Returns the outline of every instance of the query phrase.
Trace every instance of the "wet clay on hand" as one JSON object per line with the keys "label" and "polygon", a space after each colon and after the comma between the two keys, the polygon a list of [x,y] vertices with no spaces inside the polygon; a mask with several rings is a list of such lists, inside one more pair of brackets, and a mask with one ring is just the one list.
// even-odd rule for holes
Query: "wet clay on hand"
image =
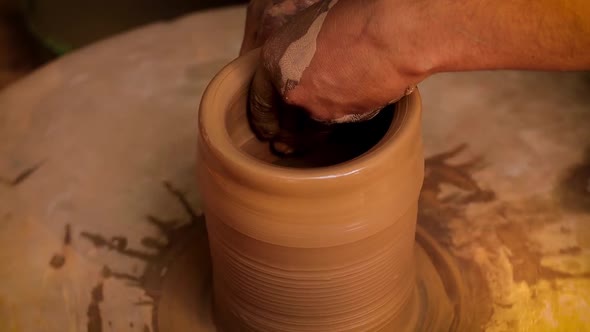
{"label": "wet clay on hand", "polygon": [[254,51],[228,65],[209,86],[202,100],[199,118],[199,179],[202,192],[213,270],[213,306],[217,328],[223,331],[411,331],[416,315],[414,242],[415,236],[418,198],[423,176],[423,160],[420,127],[420,99],[417,91],[398,102],[386,123],[381,137],[358,156],[320,166],[305,162],[297,167],[283,166],[279,158],[269,153],[264,143],[257,140],[249,127],[246,112],[248,87],[258,63],[259,51]]}
{"label": "wet clay on hand", "polygon": [[[307,117],[302,109],[297,112],[296,107],[288,105],[283,99],[288,91],[296,86],[303,73],[311,61],[315,53],[316,41],[317,37],[328,11],[338,0],[320,1],[297,1],[292,5],[294,12],[290,16],[298,15],[298,24],[284,27],[291,39],[273,39],[268,42],[267,49],[272,49],[274,55],[279,57],[260,66],[254,75],[250,89],[248,110],[250,123],[258,138],[262,140],[268,140],[273,151],[281,155],[288,155],[305,151],[308,143],[314,140],[321,140],[330,129],[326,127],[303,131],[293,128],[299,126],[303,118]],[[249,20],[254,21],[256,15],[253,8],[249,14]],[[262,15],[262,19],[272,22],[272,15]],[[245,44],[255,44],[246,38]],[[247,26],[247,30],[252,25],[251,21]],[[319,123],[313,127],[323,127]],[[310,118],[306,123],[313,123]],[[264,40],[268,37],[262,33]],[[286,22],[280,22],[281,26]]]}
{"label": "wet clay on hand", "polygon": [[[379,104],[377,108],[371,108],[361,110],[332,108],[337,117],[319,119],[313,109],[299,108],[310,118],[308,122],[317,122],[316,127],[324,127],[319,130],[309,130],[303,131],[293,130],[295,125],[286,120],[292,119],[290,108],[295,108],[290,100],[290,91],[297,88],[304,74],[309,74],[308,70],[317,52],[322,47],[318,43],[318,39],[329,13],[339,2],[335,0],[310,1],[294,0],[280,1],[268,10],[264,10],[260,0],[252,2],[248,12],[245,37],[242,51],[255,44],[253,31],[260,30],[264,41],[262,60],[254,75],[250,89],[248,110],[250,123],[258,138],[269,142],[273,150],[282,155],[305,152],[306,145],[311,141],[321,141],[326,131],[330,131],[328,124],[351,123],[369,120],[378,114],[385,104]],[[269,29],[275,32],[267,41]],[[334,70],[348,70],[345,68],[334,68]],[[255,22],[261,22],[261,26],[257,27]],[[275,24],[264,25],[267,21]],[[333,81],[333,84],[339,85],[338,81]],[[316,89],[321,96],[322,90]],[[355,90],[363,90],[360,86]],[[295,118],[296,123],[302,122]],[[391,100],[387,105],[393,104]]]}

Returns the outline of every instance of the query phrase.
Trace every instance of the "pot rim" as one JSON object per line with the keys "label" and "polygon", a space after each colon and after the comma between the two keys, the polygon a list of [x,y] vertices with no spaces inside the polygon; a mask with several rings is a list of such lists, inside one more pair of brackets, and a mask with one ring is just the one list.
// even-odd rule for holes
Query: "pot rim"
{"label": "pot rim", "polygon": [[[326,180],[341,181],[343,177],[350,177],[371,170],[390,159],[392,154],[398,154],[401,146],[408,144],[421,122],[421,103],[420,94],[417,88],[409,95],[402,98],[395,106],[395,113],[390,126],[383,137],[370,149],[359,156],[341,163],[327,166],[308,168],[292,168],[272,164],[258,159],[241,150],[232,140],[226,128],[226,115],[235,102],[236,96],[242,91],[249,88],[251,79],[257,66],[260,53],[260,49],[256,49],[235,59],[219,71],[206,88],[201,100],[199,115],[199,136],[206,149],[213,154],[223,167],[237,177],[244,179],[264,178],[267,183],[276,183],[272,187],[278,188],[286,183],[305,183],[309,181]],[[237,87],[230,92],[226,85]]]}

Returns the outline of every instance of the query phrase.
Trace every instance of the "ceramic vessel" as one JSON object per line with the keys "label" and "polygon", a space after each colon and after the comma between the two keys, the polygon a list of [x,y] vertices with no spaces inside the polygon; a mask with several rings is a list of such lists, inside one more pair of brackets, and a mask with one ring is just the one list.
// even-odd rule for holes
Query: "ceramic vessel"
{"label": "ceramic vessel", "polygon": [[290,167],[282,165],[268,150],[268,144],[256,140],[249,127],[246,115],[246,103],[249,84],[258,62],[258,51],[253,51],[229,64],[211,82],[202,99],[199,117],[199,149],[198,172],[212,260],[214,316],[219,329],[225,331],[380,331],[402,330],[414,320],[415,274],[414,247],[418,198],[423,179],[424,165],[421,136],[421,106],[419,92],[415,92],[398,102],[382,138],[367,151],[350,160],[323,167]]}

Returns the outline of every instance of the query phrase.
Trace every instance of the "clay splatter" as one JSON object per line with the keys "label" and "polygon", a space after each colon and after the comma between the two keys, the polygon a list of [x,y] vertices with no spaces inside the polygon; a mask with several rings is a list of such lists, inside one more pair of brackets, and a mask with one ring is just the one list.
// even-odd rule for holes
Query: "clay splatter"
{"label": "clay splatter", "polygon": [[[476,158],[466,162],[457,164],[451,163],[451,159],[461,154],[468,146],[461,145],[449,151],[429,157],[425,161],[425,176],[419,204],[418,223],[437,239],[443,246],[448,248],[452,247],[452,231],[449,220],[465,218],[465,209],[467,205],[475,203],[483,203],[492,201],[497,197],[493,191],[482,188],[473,178],[472,173],[483,166],[482,158]],[[483,325],[492,314],[490,290],[480,267],[475,264],[469,259],[454,255],[461,265],[463,272],[465,288],[470,294],[474,294],[472,301],[477,301],[477,303],[459,303],[455,309],[457,318],[464,315],[462,311],[468,308],[472,320],[478,325]],[[462,195],[453,195],[441,198],[442,186],[451,186],[461,191]],[[452,294],[453,290],[446,288],[447,292],[451,298],[455,298],[457,294]]]}
{"label": "clay splatter", "polygon": [[63,252],[54,254],[50,260],[49,264],[52,268],[57,269],[59,269],[65,265],[66,261],[66,249],[71,243],[71,226],[67,223],[64,228],[64,234],[62,251]]}
{"label": "clay splatter", "polygon": [[141,251],[127,248],[127,240],[125,237],[119,236],[108,238],[99,234],[95,234],[87,232],[83,232],[79,235],[92,243],[96,248],[100,248],[104,249],[113,250],[117,252],[122,255],[146,261],[150,261],[156,257],[154,255],[145,253]]}
{"label": "clay splatter", "polygon": [[[515,282],[524,281],[529,284],[533,284],[541,280],[555,280],[559,278],[570,278],[574,277],[572,274],[552,269],[541,264],[543,254],[535,250],[533,244],[526,241],[527,237],[526,232],[530,232],[531,228],[521,223],[509,223],[498,226],[496,229],[497,236],[503,244],[510,249],[511,255],[511,263],[513,267],[513,278]],[[561,254],[564,250],[567,254],[575,254],[581,252],[580,248],[570,248],[557,251]],[[578,277],[590,277],[590,274],[578,275]]]}
{"label": "clay splatter", "polygon": [[[538,196],[522,198],[516,201],[506,201],[497,198],[494,192],[484,187],[475,180],[474,174],[484,166],[480,158],[458,164],[451,161],[459,156],[466,146],[460,146],[455,149],[426,159],[425,181],[420,202],[419,223],[427,229],[460,261],[465,280],[478,303],[471,303],[478,312],[473,314],[481,323],[482,329],[490,331],[521,330],[541,330],[558,322],[567,330],[578,330],[583,324],[579,317],[584,317],[583,310],[565,299],[579,299],[584,302],[586,297],[577,290],[574,296],[573,289],[584,289],[583,283],[590,275],[584,261],[585,246],[576,242],[575,221],[570,226],[562,225],[559,221],[572,217],[571,213],[584,213],[588,206],[584,184],[590,176],[590,158],[569,170],[559,186],[555,197]],[[569,206],[565,206],[564,196],[569,200]],[[548,321],[537,317],[551,317]]]}
{"label": "clay splatter", "polygon": [[42,161],[38,163],[28,168],[27,168],[21,172],[15,177],[12,179],[7,179],[0,177],[0,184],[4,184],[8,186],[15,187],[22,183],[32,175],[39,170],[44,163],[44,161]]}
{"label": "clay splatter", "polygon": [[151,301],[145,301],[134,303],[139,306],[148,305],[152,306],[152,327],[144,326],[144,332],[157,331],[157,305],[159,300],[162,281],[165,276],[167,268],[174,257],[184,250],[185,246],[194,239],[195,235],[205,231],[204,217],[197,214],[190,204],[185,194],[168,182],[163,182],[163,187],[181,206],[188,217],[184,220],[167,220],[151,215],[146,215],[145,220],[154,226],[165,239],[164,243],[155,237],[145,237],[140,241],[144,249],[155,249],[156,253],[147,253],[141,250],[129,248],[127,238],[123,236],[109,236],[88,232],[81,232],[80,236],[90,242],[97,248],[111,250],[127,257],[144,261],[146,266],[141,274],[135,275],[115,271],[108,267],[103,267],[102,278],[114,278],[126,281],[130,286],[143,289]]}
{"label": "clay splatter", "polygon": [[[459,164],[451,164],[450,160],[465,150],[467,146],[463,144],[449,151],[429,157],[425,161],[425,177],[420,199],[419,222],[424,226],[444,244],[448,245],[450,240],[448,235],[449,231],[446,221],[452,218],[458,218],[463,216],[465,206],[471,203],[489,202],[495,199],[494,191],[484,189],[474,180],[472,173],[483,166],[482,158],[478,158]],[[451,195],[443,199],[439,198],[443,185],[449,185],[468,193],[465,195]]]}
{"label": "clay splatter", "polygon": [[103,283],[101,282],[93,288],[91,292],[91,301],[88,307],[87,314],[88,319],[87,328],[87,332],[102,332],[102,321],[100,309],[100,303],[104,300],[103,291]]}
{"label": "clay splatter", "polygon": [[195,212],[186,198],[185,194],[171,185],[171,183],[167,181],[164,181],[163,184],[164,186],[171,195],[175,197],[182,206],[183,207],[185,211],[193,221],[199,218],[199,217]]}
{"label": "clay splatter", "polygon": [[[584,291],[588,286],[590,275],[583,245],[577,243],[577,233],[562,227],[561,221],[571,217],[571,213],[554,198],[533,196],[516,201],[502,202],[477,217],[488,219],[488,227],[494,227],[488,233],[481,229],[469,230],[475,232],[480,232],[478,239],[469,244],[472,254],[487,272],[487,282],[491,286],[494,309],[494,314],[486,327],[490,332],[505,331],[510,325],[512,330],[548,331],[557,328],[564,331],[582,331],[581,326],[586,326],[587,306],[578,304],[589,302],[590,293]],[[576,223],[572,219],[572,227]]]}
{"label": "clay splatter", "polygon": [[66,261],[65,256],[62,254],[54,254],[51,259],[49,263],[49,265],[55,269],[59,269],[59,268],[63,267]]}
{"label": "clay splatter", "polygon": [[64,246],[67,246],[71,244],[71,228],[70,224],[66,224],[65,227],[63,242]]}

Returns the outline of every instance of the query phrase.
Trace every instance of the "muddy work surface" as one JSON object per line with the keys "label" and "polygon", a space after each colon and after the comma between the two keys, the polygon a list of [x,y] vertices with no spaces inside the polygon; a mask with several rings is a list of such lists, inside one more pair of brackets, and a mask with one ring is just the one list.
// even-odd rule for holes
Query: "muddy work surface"
{"label": "muddy work surface", "polygon": [[[158,309],[180,304],[167,302],[163,289],[172,262],[205,239],[195,175],[196,114],[201,94],[213,75],[238,54],[245,12],[241,7],[196,14],[167,24],[153,25],[101,42],[56,61],[0,93],[0,315],[0,331],[141,331],[158,331]],[[589,331],[590,320],[590,80],[586,73],[485,72],[439,75],[422,84],[426,176],[420,204],[419,225],[458,261],[474,296],[477,324],[482,331]]]}

